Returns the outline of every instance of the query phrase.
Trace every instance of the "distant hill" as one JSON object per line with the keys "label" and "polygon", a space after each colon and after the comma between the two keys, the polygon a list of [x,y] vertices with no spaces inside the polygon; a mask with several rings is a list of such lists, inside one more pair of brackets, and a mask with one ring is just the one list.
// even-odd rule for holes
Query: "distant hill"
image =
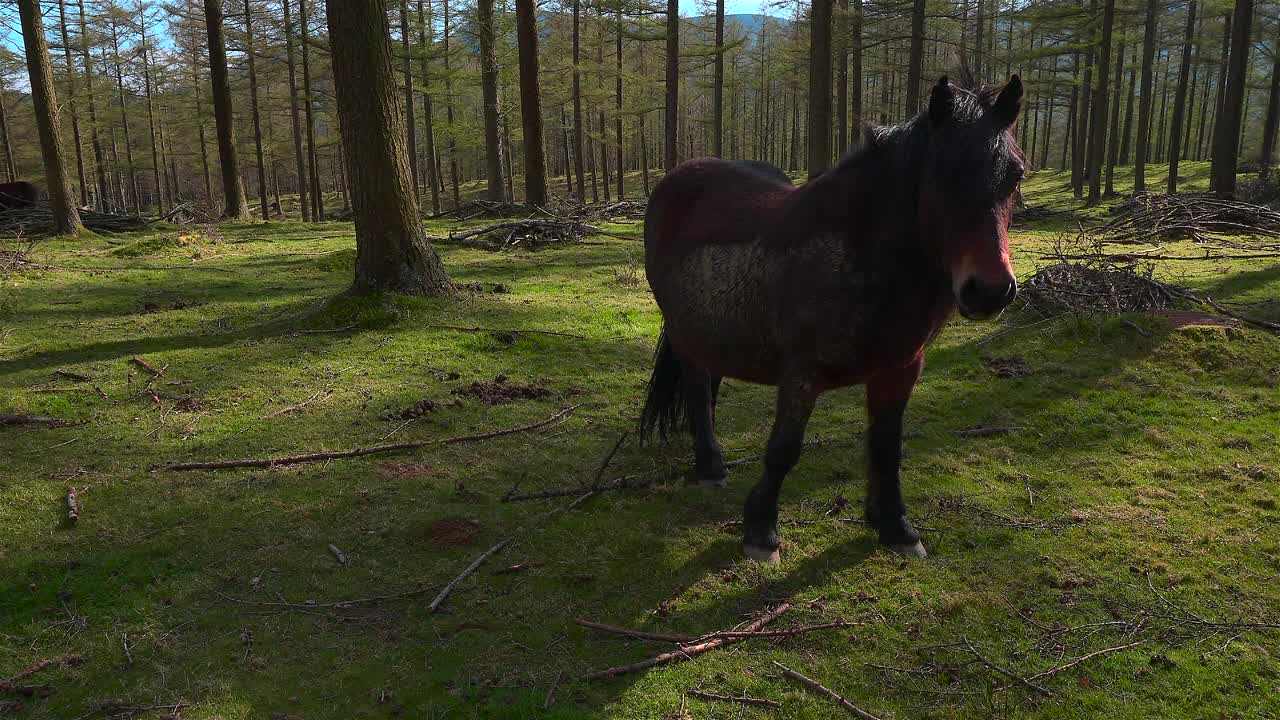
{"label": "distant hill", "polygon": [[[790,23],[787,19],[760,14],[747,14],[725,14],[726,30],[734,24],[739,26],[753,39],[758,37],[766,20],[771,20],[785,27]],[[714,16],[705,15],[688,18],[698,27],[710,31],[714,29]]]}

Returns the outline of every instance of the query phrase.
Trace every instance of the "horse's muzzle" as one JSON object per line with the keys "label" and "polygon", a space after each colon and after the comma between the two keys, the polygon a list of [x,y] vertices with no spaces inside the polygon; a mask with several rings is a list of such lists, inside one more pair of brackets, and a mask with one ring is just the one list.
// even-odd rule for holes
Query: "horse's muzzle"
{"label": "horse's muzzle", "polygon": [[957,302],[960,314],[967,319],[982,320],[990,318],[998,314],[1013,301],[1017,293],[1017,282],[1011,276],[1005,284],[996,284],[984,282],[975,276],[971,276],[963,283],[957,296]]}

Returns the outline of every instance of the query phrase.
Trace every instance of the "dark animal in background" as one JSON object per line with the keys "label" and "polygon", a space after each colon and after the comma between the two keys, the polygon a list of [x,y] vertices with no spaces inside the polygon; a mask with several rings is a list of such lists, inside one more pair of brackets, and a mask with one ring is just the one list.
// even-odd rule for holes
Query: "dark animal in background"
{"label": "dark animal in background", "polygon": [[0,183],[0,211],[29,208],[34,205],[38,195],[36,187],[31,183],[23,181],[8,183]]}
{"label": "dark animal in background", "polygon": [[1024,89],[1016,74],[999,92],[953,87],[944,76],[932,89],[928,109],[903,125],[869,130],[866,144],[824,174],[797,188],[742,164],[713,159],[690,160],[669,173],[654,189],[645,217],[646,271],[664,321],[640,426],[644,437],[687,428],[694,436],[696,476],[722,485],[727,472],[713,428],[717,395],[723,376],[778,387],[776,413],[765,456],[763,477],[750,491],[744,509],[744,550],[749,558],[778,560],[777,505],[783,480],[800,456],[805,429],[818,395],[827,390],[864,383],[868,417],[866,519],[884,545],[905,556],[927,555],[906,511],[898,483],[904,410],[924,363],[924,351],[956,308],[969,319],[994,317],[1015,298],[1016,284],[1007,253],[1013,196],[1027,164],[1012,132]]}

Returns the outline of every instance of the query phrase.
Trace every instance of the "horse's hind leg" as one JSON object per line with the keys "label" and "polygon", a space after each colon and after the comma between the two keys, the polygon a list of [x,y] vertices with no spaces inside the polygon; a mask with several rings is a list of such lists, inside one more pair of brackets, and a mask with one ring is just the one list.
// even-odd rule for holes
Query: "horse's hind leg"
{"label": "horse's hind leg", "polygon": [[720,487],[724,486],[727,475],[722,453],[715,432],[715,409],[721,380],[685,363],[682,376],[686,407],[694,440],[696,478],[700,482]]}
{"label": "horse's hind leg", "polygon": [[744,510],[744,551],[749,559],[778,563],[780,542],[777,532],[778,499],[783,481],[800,457],[806,427],[817,396],[811,382],[794,379],[779,384],[775,419],[766,450],[764,475],[748,495]]}
{"label": "horse's hind leg", "polygon": [[868,488],[865,508],[867,523],[878,530],[880,543],[899,554],[910,557],[923,557],[927,554],[918,534],[907,517],[900,486],[900,466],[903,417],[910,395],[923,367],[923,357],[918,357],[914,362],[903,368],[883,372],[871,378],[866,385],[867,407],[869,422],[867,449],[868,467]]}

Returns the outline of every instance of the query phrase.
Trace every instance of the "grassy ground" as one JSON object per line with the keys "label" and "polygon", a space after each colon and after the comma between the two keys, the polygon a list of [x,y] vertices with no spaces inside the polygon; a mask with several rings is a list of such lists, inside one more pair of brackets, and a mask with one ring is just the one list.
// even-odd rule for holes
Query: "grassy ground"
{"label": "grassy ground", "polygon": [[[355,259],[349,224],[243,224],[41,245],[36,260],[60,267],[12,274],[0,284],[0,410],[88,420],[65,429],[0,428],[0,679],[42,659],[77,653],[81,664],[45,670],[31,681],[52,686],[47,700],[0,695],[0,716],[78,718],[110,700],[137,707],[186,703],[184,718],[502,717],[668,717],[688,688],[779,699],[778,711],[689,699],[690,717],[830,718],[836,706],[778,677],[772,659],[818,679],[881,718],[1276,718],[1280,676],[1276,631],[1205,623],[1279,622],[1280,341],[1260,330],[1195,326],[1174,329],[1155,317],[954,323],[931,350],[910,412],[904,490],[933,555],[908,563],[880,550],[857,518],[862,484],[862,395],[854,389],[823,397],[811,430],[829,443],[807,451],[784,490],[784,562],[767,568],[741,560],[735,520],[758,465],[739,465],[725,490],[686,486],[678,475],[689,447],[620,450],[605,476],[661,477],[651,488],[599,495],[551,517],[570,498],[503,504],[514,482],[526,491],[589,482],[614,440],[634,423],[660,319],[644,282],[638,243],[614,238],[561,249],[499,254],[441,246],[452,277],[484,288],[459,302],[341,298]],[[591,684],[576,680],[586,671],[643,659],[667,646],[592,633],[572,624],[573,617],[690,635],[728,627],[787,597],[799,604],[777,627],[844,618],[860,625],[791,639],[750,641],[686,662]],[[462,435],[540,420],[570,405],[579,406],[561,425],[493,440],[286,468],[183,473],[148,470],[153,463],[272,455]],[[1280,296],[1280,262],[1186,263],[1177,279],[1228,301],[1255,302]],[[721,405],[722,442],[736,458],[758,453],[770,425],[770,390],[729,381]],[[493,406],[455,390],[500,376],[546,389],[546,395]],[[517,538],[429,614],[429,598],[483,550],[509,535]],[[1025,678],[1089,653],[1134,643],[1037,681],[1050,695],[1020,685],[975,659],[965,642],[990,663]],[[1053,233],[1043,225],[1015,237],[1018,274],[1029,274]],[[1027,181],[1028,202],[1067,208],[1061,177],[1047,172]],[[1024,428],[1004,437],[958,439],[954,431],[984,424]],[[78,489],[84,510],[74,527],[63,522],[66,487]],[[397,413],[427,398],[436,409],[411,423]],[[416,592],[405,597],[339,607],[340,600]],[[153,382],[131,357],[165,370]],[[60,369],[91,376],[86,382],[53,375]]]}

